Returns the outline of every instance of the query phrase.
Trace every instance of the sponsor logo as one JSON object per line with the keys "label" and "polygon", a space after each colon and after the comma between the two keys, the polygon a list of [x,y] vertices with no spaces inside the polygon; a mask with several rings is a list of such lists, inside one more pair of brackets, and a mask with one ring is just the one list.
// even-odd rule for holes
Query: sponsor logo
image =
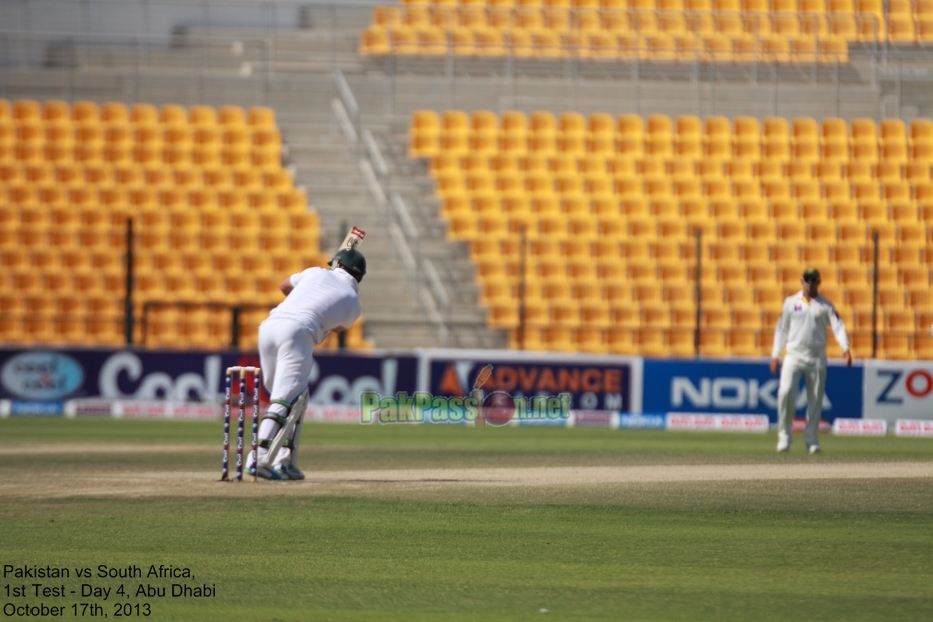
{"label": "sponsor logo", "polygon": [[682,413],[667,413],[667,430],[712,431],[757,432],[767,432],[769,428],[769,420],[767,415],[717,415]]}
{"label": "sponsor logo", "polygon": [[876,403],[886,405],[897,405],[904,404],[905,398],[926,399],[933,391],[933,374],[926,369],[915,369],[911,370],[899,369],[879,369],[875,372],[879,378],[883,380],[883,387],[877,396]]}
{"label": "sponsor logo", "polygon": [[908,420],[898,419],[895,424],[895,436],[933,437],[933,420]]}
{"label": "sponsor logo", "polygon": [[[758,379],[752,378],[732,377],[700,378],[698,386],[688,377],[676,376],[671,379],[671,406],[675,408],[688,405],[694,408],[729,410],[764,408],[776,411],[779,380],[775,378],[761,383]],[[798,409],[807,407],[807,400],[805,391],[799,391],[795,405]],[[823,409],[828,411],[832,409],[831,401],[824,394]]]}
{"label": "sponsor logo", "polygon": [[[510,362],[497,364],[485,380],[483,385],[487,391],[505,393],[514,397],[523,396],[551,397],[566,393],[572,395],[572,406],[584,410],[598,410],[617,411],[629,409],[628,396],[629,370],[620,366],[574,365]],[[474,361],[459,361],[436,365],[432,374],[436,374],[432,387],[436,394],[458,397],[467,395],[476,378],[485,368],[481,363]]]}
{"label": "sponsor logo", "polygon": [[338,405],[334,406],[318,405],[310,405],[306,411],[306,415],[307,420],[312,421],[330,423],[355,423],[360,421],[360,410],[358,406],[350,406]]}
{"label": "sponsor logo", "polygon": [[833,423],[832,432],[837,435],[853,435],[876,436],[884,436],[887,432],[887,424],[886,420],[836,418]]}
{"label": "sponsor logo", "polygon": [[922,420],[928,418],[933,412],[933,364],[917,362],[867,361],[866,365],[864,387],[864,395],[865,403],[864,416],[871,418],[883,418],[892,423],[897,419],[908,419]]}
{"label": "sponsor logo", "polygon": [[12,400],[10,406],[10,414],[13,416],[58,416],[63,414],[64,410],[64,403],[60,401]]}
{"label": "sponsor logo", "polygon": [[479,397],[459,397],[437,396],[427,392],[417,392],[410,396],[407,392],[399,392],[395,396],[385,397],[373,392],[366,392],[361,395],[360,418],[361,423],[458,423],[476,420],[482,410],[485,421],[493,425],[504,425],[513,421],[518,423],[564,419],[569,418],[571,395],[566,393],[556,396],[539,396],[533,397],[511,396],[503,392],[494,392],[484,398],[481,406]]}
{"label": "sponsor logo", "polygon": [[90,416],[95,415],[109,415],[113,410],[113,404],[110,402],[78,402],[73,406],[74,414],[78,416],[86,415]]}
{"label": "sponsor logo", "polygon": [[571,393],[565,393],[555,396],[534,396],[512,395],[500,390],[494,390],[485,396],[483,389],[494,375],[494,365],[486,365],[477,376],[473,383],[470,395],[466,397],[460,396],[436,395],[428,392],[415,392],[412,396],[405,392],[398,392],[395,396],[383,397],[377,392],[363,392],[360,399],[361,411],[361,423],[368,424],[374,421],[381,423],[458,423],[475,420],[478,425],[490,424],[498,427],[513,422],[520,424],[552,422],[558,420],[566,421],[570,417]]}
{"label": "sponsor logo", "polygon": [[[318,362],[314,362],[309,380],[314,389],[307,402],[311,405],[336,405],[357,406],[360,402],[363,393],[374,393],[391,396],[395,393],[398,374],[398,360],[393,358],[383,360],[381,368],[381,377],[369,375],[356,378],[352,381],[342,375],[337,374],[322,378]],[[353,419],[358,419],[358,414]]]}
{"label": "sponsor logo", "polygon": [[114,413],[116,417],[149,419],[156,418],[189,419],[217,419],[221,413],[220,405],[212,404],[183,403],[159,401],[153,402],[131,401],[122,401],[115,404]]}
{"label": "sponsor logo", "polygon": [[71,394],[82,386],[84,379],[84,369],[73,357],[61,353],[44,351],[21,353],[9,359],[0,371],[0,382],[5,390],[17,397],[29,400],[55,400]]}
{"label": "sponsor logo", "polygon": [[662,414],[621,414],[619,417],[619,427],[627,429],[663,429],[667,426],[666,415]]}
{"label": "sponsor logo", "polygon": [[[155,372],[143,375],[144,366],[140,357],[132,352],[119,352],[109,357],[101,367],[98,381],[101,397],[115,399],[131,397],[141,400],[168,400],[177,402],[212,399],[216,392],[215,387],[220,386],[221,372],[221,357],[214,355],[204,357],[204,374],[184,373],[175,378],[164,372]],[[120,380],[124,376],[130,383],[139,383],[131,393],[124,393],[120,388]]]}
{"label": "sponsor logo", "polygon": [[[806,418],[795,418],[792,426],[792,430],[799,433],[804,431],[807,423]],[[818,432],[827,432],[831,430],[831,425],[829,421],[821,419],[818,425]]]}
{"label": "sponsor logo", "polygon": [[607,428],[612,427],[613,420],[615,413],[604,411],[586,411],[578,410],[572,412],[573,421],[574,427],[590,427]]}
{"label": "sponsor logo", "polygon": [[66,406],[66,413],[70,416],[108,416],[112,414],[112,402],[95,400],[89,401],[79,400],[69,402]]}

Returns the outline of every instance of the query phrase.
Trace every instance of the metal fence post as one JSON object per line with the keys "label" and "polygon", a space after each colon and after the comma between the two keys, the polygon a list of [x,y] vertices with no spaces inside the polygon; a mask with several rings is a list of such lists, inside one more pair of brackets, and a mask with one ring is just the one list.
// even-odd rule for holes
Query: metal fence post
{"label": "metal fence post", "polygon": [[127,346],[133,346],[133,340],[134,325],[133,308],[134,270],[134,260],[133,247],[134,243],[133,222],[133,218],[127,219],[126,234],[126,261],[125,272],[126,279],[125,284],[126,290],[125,294],[124,309],[125,342]]}
{"label": "metal fence post", "polygon": [[527,226],[523,226],[521,232],[521,244],[519,284],[518,335],[518,350],[524,350],[525,335],[526,295],[526,271],[527,239]]}
{"label": "metal fence post", "polygon": [[873,281],[872,304],[872,359],[876,358],[878,337],[877,326],[878,304],[878,276],[879,254],[879,234],[877,230],[873,232]]}
{"label": "metal fence post", "polygon": [[702,309],[701,298],[701,284],[702,272],[701,268],[702,258],[702,230],[698,228],[696,231],[696,257],[695,280],[695,296],[696,310],[694,334],[694,348],[696,357],[700,355],[700,329]]}
{"label": "metal fence post", "polygon": [[231,308],[231,348],[235,349],[239,348],[240,336],[240,322],[242,309],[242,305],[233,305]]}

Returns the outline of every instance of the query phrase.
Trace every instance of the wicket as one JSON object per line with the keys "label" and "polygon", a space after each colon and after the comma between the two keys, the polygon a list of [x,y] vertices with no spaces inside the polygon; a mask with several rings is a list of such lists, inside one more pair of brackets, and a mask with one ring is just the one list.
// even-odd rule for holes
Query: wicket
{"label": "wicket", "polygon": [[[245,422],[247,382],[247,374],[253,373],[252,414],[252,452],[254,468],[258,461],[258,428],[261,388],[261,369],[257,367],[244,367],[237,366],[227,368],[225,376],[224,409],[224,426],[222,468],[221,481],[230,481],[228,467],[230,432],[232,385],[234,373],[239,375],[237,459],[236,464],[236,476],[235,481],[242,481],[243,469],[244,430]],[[255,482],[257,478],[254,474],[251,480]]]}

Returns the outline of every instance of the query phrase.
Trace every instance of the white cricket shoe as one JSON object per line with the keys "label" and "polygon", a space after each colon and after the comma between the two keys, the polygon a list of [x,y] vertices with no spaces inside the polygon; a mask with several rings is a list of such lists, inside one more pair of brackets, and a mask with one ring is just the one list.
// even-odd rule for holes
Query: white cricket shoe
{"label": "white cricket shoe", "polygon": [[808,446],[808,453],[812,455],[816,454],[821,452],[821,447],[817,444],[813,444]]}
{"label": "white cricket shoe", "polygon": [[791,437],[783,433],[779,433],[777,448],[777,452],[783,453],[789,451],[791,443]]}

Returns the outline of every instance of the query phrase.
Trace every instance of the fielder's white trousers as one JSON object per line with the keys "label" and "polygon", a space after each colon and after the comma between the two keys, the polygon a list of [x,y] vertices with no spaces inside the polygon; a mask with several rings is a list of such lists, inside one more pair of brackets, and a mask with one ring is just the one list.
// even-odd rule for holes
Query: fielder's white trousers
{"label": "fielder's white trousers", "polygon": [[804,441],[807,446],[818,444],[818,429],[821,416],[827,373],[826,363],[820,360],[814,361],[802,360],[787,354],[782,364],[778,393],[778,428],[779,438],[783,435],[791,439],[801,376],[804,378],[807,397],[807,415],[804,433]]}
{"label": "fielder's white trousers", "polygon": [[[313,363],[313,350],[315,343],[311,332],[295,320],[284,318],[269,318],[261,323],[259,330],[259,352],[264,384],[270,395],[270,400],[280,400],[293,403],[307,387]],[[259,436],[261,440],[272,440],[280,426],[272,420],[264,419],[261,425]],[[283,447],[272,466],[279,466],[290,458],[290,450]],[[271,404],[267,412],[283,415],[287,414],[286,408],[278,404]],[[266,449],[259,448],[259,460],[265,457]]]}

